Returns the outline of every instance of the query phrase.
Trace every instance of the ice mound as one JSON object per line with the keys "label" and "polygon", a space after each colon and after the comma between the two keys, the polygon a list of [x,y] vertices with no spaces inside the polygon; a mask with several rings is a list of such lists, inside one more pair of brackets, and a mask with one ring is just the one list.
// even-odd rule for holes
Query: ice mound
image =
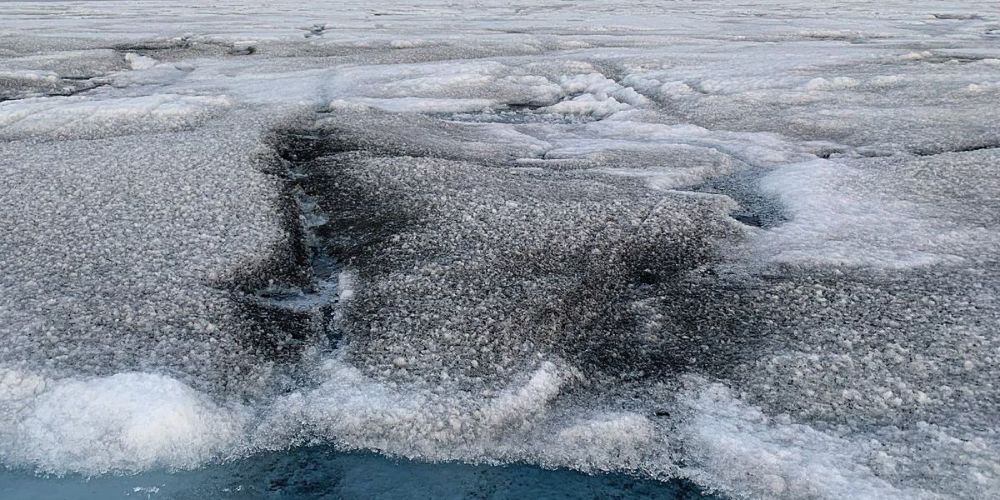
{"label": "ice mound", "polygon": [[4,414],[0,455],[8,465],[30,465],[41,471],[63,473],[69,471],[90,475],[111,472],[134,472],[157,468],[190,468],[233,453],[243,438],[246,419],[245,410],[221,407],[181,382],[165,376],[140,373],[120,373],[107,377],[88,379],[45,380],[29,374],[6,370],[0,380],[0,399],[6,409],[17,408],[15,414]]}
{"label": "ice mound", "polygon": [[450,113],[491,109],[527,108],[536,112],[605,118],[618,112],[646,106],[650,101],[634,89],[596,72],[593,65],[576,61],[555,61],[546,67],[533,62],[511,60],[504,64],[493,62],[469,62],[443,65],[438,63],[403,65],[395,65],[385,68],[348,68],[336,74],[332,84],[342,96],[332,103],[332,107],[369,106],[392,112],[409,111]]}
{"label": "ice mound", "polygon": [[827,91],[849,89],[853,88],[859,85],[858,81],[849,77],[836,77],[831,79],[821,78],[812,79],[803,86],[804,89],[810,91]]}
{"label": "ice mound", "polygon": [[563,92],[574,97],[543,108],[541,110],[557,113],[592,115],[598,117],[606,117],[620,111],[631,109],[635,106],[641,106],[648,103],[647,99],[630,87],[626,87],[598,73],[592,73],[561,77],[560,83]]}
{"label": "ice mound", "polygon": [[[280,445],[287,440],[313,442],[333,441],[347,447],[381,450],[395,455],[434,460],[461,460],[492,463],[530,459],[551,466],[567,466],[587,471],[601,471],[650,469],[650,459],[662,460],[657,467],[666,465],[666,450],[651,421],[640,414],[619,411],[576,416],[567,423],[556,402],[570,380],[578,375],[560,362],[544,362],[524,379],[489,397],[460,392],[414,391],[374,380],[338,358],[325,361],[320,373],[325,379],[317,388],[279,398],[254,436],[264,446]],[[298,422],[296,426],[288,427],[287,422]]]}
{"label": "ice mound", "polygon": [[508,390],[479,408],[462,408],[461,393],[453,399],[420,392],[402,391],[373,380],[342,360],[332,359],[324,363],[320,373],[327,378],[319,387],[304,393],[288,395],[275,404],[278,415],[274,424],[279,433],[285,421],[296,420],[314,428],[307,432],[321,439],[332,437],[355,446],[384,450],[416,457],[432,457],[444,459],[478,432],[499,432],[506,426],[517,428],[518,423],[526,423],[535,412],[544,411],[547,403],[558,394],[564,377],[551,362],[543,364],[524,385]]}
{"label": "ice mound", "polygon": [[568,424],[553,403],[573,373],[546,361],[526,379],[490,398],[415,392],[376,382],[339,359],[327,360],[314,376],[327,378],[318,387],[284,396],[268,404],[260,421],[249,408],[237,403],[220,404],[171,377],[141,373],[119,373],[108,377],[54,380],[12,370],[4,370],[0,395],[3,406],[4,442],[0,455],[7,465],[60,474],[70,472],[85,474],[131,473],[154,469],[187,469],[265,449],[282,449],[293,443],[335,443],[348,449],[376,449],[388,453],[427,460],[462,460],[491,463],[529,459],[552,466],[567,466],[588,471],[615,471],[625,469],[648,469],[652,456],[665,461],[666,453],[652,423],[645,416],[621,411],[574,417]]}
{"label": "ice mound", "polygon": [[157,60],[151,57],[141,55],[134,53],[126,53],[124,57],[129,69],[136,70],[140,70],[152,68],[157,64]]}
{"label": "ice mound", "polygon": [[870,451],[867,444],[855,442],[820,432],[805,425],[792,423],[787,419],[768,417],[758,409],[739,402],[724,385],[710,384],[684,396],[685,411],[690,412],[691,419],[683,424],[680,433],[690,454],[691,477],[728,489],[738,489],[753,498],[912,498],[926,496],[914,491],[902,491],[880,478],[866,464]]}
{"label": "ice mound", "polygon": [[[648,417],[635,413],[609,412],[590,417],[559,430],[553,443],[544,458],[547,463],[572,467],[590,471],[631,470],[652,469],[664,467],[671,461],[666,451],[668,438],[658,435],[658,430]],[[650,457],[650,448],[656,450],[655,455]],[[656,465],[650,466],[651,460]]]}

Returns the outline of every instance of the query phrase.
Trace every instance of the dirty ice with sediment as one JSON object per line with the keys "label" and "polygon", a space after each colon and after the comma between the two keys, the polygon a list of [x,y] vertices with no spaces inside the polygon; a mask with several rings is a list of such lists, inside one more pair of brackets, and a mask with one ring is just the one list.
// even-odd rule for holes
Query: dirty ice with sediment
{"label": "dirty ice with sediment", "polygon": [[97,478],[202,468],[319,445],[428,462],[516,463],[661,480],[681,479],[732,498],[988,498],[1000,495],[1000,13],[989,1],[761,2],[321,2],[183,2],[6,2],[0,11],[0,463],[12,471]]}

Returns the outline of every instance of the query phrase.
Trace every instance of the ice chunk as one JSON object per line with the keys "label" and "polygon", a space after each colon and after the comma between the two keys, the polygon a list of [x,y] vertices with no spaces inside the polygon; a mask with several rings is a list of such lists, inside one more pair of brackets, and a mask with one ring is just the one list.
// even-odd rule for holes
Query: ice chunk
{"label": "ice chunk", "polygon": [[143,471],[154,467],[192,468],[235,452],[241,443],[247,418],[244,409],[222,407],[180,382],[166,376],[141,373],[121,373],[102,378],[50,380],[39,391],[37,379],[23,374],[19,382],[11,386],[10,379],[15,376],[8,372],[0,389],[5,406],[12,403],[21,406],[15,420],[6,415],[0,453],[8,464],[25,465],[47,472],[77,472],[88,474]]}

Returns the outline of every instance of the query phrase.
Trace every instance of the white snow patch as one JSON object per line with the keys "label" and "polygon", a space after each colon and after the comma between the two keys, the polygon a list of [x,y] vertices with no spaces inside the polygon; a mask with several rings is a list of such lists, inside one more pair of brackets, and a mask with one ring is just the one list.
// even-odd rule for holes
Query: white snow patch
{"label": "white snow patch", "polygon": [[567,95],[574,95],[571,99],[562,101],[541,109],[546,112],[603,117],[638,106],[645,105],[649,100],[630,87],[626,87],[598,73],[590,73],[561,77],[560,84],[562,91]]}
{"label": "white snow patch", "polygon": [[0,80],[8,79],[11,80],[19,80],[31,82],[40,82],[53,83],[59,81],[59,76],[56,72],[48,71],[24,70],[0,70]]}
{"label": "white snow patch", "polygon": [[803,89],[809,91],[825,91],[851,89],[858,86],[859,82],[855,79],[847,77],[835,77],[831,79],[821,78],[813,79],[803,85]]}
{"label": "white snow patch", "polygon": [[0,444],[0,455],[6,463],[28,465],[47,472],[73,472],[96,474],[110,472],[137,472],[155,467],[192,468],[236,450],[241,441],[247,418],[242,409],[222,407],[180,382],[167,376],[145,373],[119,373],[105,378],[44,380],[36,376],[8,370],[0,376],[0,400],[8,413],[0,414],[6,435]]}
{"label": "white snow patch", "polygon": [[621,412],[597,415],[560,430],[557,435],[557,440],[561,446],[554,449],[549,459],[562,463],[571,464],[591,470],[611,470],[612,463],[614,468],[637,469],[644,465],[643,461],[647,459],[646,450],[651,444],[658,441],[655,428],[648,418],[634,413]]}
{"label": "white snow patch", "polygon": [[689,96],[697,93],[694,89],[684,82],[677,81],[663,83],[658,89],[658,95],[662,98],[676,98]]}
{"label": "white snow patch", "polygon": [[871,85],[880,88],[891,88],[900,86],[905,83],[906,79],[905,77],[898,75],[880,75],[872,78],[870,81]]}
{"label": "white snow patch", "polygon": [[389,42],[390,47],[397,49],[411,48],[418,47],[424,44],[423,40],[415,39],[396,39]]}
{"label": "white snow patch", "polygon": [[864,443],[858,443],[818,431],[806,425],[797,424],[784,417],[770,418],[757,409],[738,400],[725,385],[699,382],[700,388],[689,390],[680,400],[688,409],[690,417],[678,430],[689,454],[685,473],[696,480],[744,496],[755,498],[914,498],[914,492],[901,491],[876,476],[866,464],[869,451]]}
{"label": "white snow patch", "polygon": [[551,106],[541,108],[541,111],[562,114],[587,115],[598,117],[605,117],[617,112],[627,110],[631,108],[630,104],[619,102],[613,97],[608,97],[600,98],[592,94],[584,94],[569,100],[560,102]]}
{"label": "white snow patch", "polygon": [[989,82],[985,82],[983,83],[973,84],[969,84],[965,89],[967,93],[974,94],[983,94],[1000,91],[1000,82],[993,83]]}
{"label": "white snow patch", "polygon": [[927,59],[932,57],[935,55],[929,51],[913,51],[907,53],[900,56],[901,59],[908,61],[917,61]]}
{"label": "white snow patch", "polygon": [[233,101],[227,96],[194,96],[171,94],[156,94],[147,96],[97,100],[80,96],[27,99],[0,103],[0,137],[16,137],[39,134],[53,134],[63,137],[126,133],[139,129],[144,131],[165,130],[191,125],[233,105]]}
{"label": "white snow patch", "polygon": [[157,60],[151,57],[141,55],[134,53],[126,53],[125,60],[131,70],[140,70],[152,68],[158,64]]}
{"label": "white snow patch", "polygon": [[758,251],[776,261],[789,262],[813,261],[842,265],[869,265],[891,268],[901,268],[962,261],[962,257],[954,251],[957,245],[984,241],[985,229],[972,227],[968,228],[937,220],[928,208],[910,201],[893,198],[890,192],[877,192],[878,179],[871,178],[863,171],[828,160],[816,160],[791,165],[774,170],[760,181],[761,190],[779,198],[792,216],[792,220],[760,235],[756,245]]}

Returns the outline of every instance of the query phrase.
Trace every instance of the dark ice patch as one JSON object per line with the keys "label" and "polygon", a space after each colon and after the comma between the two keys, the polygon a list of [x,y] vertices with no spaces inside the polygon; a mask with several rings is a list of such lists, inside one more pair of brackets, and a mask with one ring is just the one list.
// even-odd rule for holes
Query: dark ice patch
{"label": "dark ice patch", "polygon": [[[682,285],[691,271],[715,260],[718,243],[737,234],[713,200],[651,191],[627,178],[589,178],[557,170],[521,171],[492,165],[430,157],[396,156],[365,151],[349,151],[316,158],[311,182],[304,186],[306,194],[317,199],[331,219],[318,232],[332,256],[359,274],[359,289],[343,307],[342,331],[348,356],[375,377],[467,388],[504,386],[512,377],[533,367],[540,357],[559,357],[578,367],[593,379],[649,377],[691,369],[710,345],[719,345],[719,339],[706,335],[685,335],[712,321],[705,304],[730,300],[711,283],[696,290]],[[322,132],[335,143],[345,141],[334,125]],[[677,331],[653,326],[650,317],[657,315]],[[712,335],[729,335],[723,327],[712,329]],[[718,349],[716,363],[723,363],[725,349]],[[391,151],[393,144],[385,143],[380,151]]]}
{"label": "dark ice patch", "polygon": [[763,169],[751,168],[744,170],[740,170],[731,174],[710,179],[701,184],[687,188],[691,191],[726,195],[733,199],[739,204],[739,208],[730,214],[733,218],[746,225],[763,228],[772,228],[787,221],[782,204],[776,197],[762,192],[759,187],[760,178],[767,172]]}

